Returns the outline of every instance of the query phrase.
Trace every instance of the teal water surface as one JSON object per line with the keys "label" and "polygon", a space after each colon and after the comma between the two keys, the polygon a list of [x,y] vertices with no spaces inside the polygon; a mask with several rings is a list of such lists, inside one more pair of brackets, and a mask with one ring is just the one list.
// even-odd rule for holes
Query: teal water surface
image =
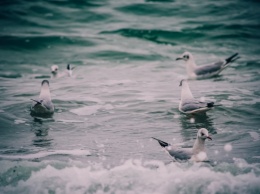
{"label": "teal water surface", "polygon": [[[260,64],[259,55],[260,5],[258,1],[248,1],[232,0],[225,1],[137,0],[128,1],[110,0],[81,1],[63,0],[36,1],[28,0],[0,1],[0,4],[0,93],[0,193],[178,193],[260,193],[259,181],[260,177],[260,89]],[[202,97],[222,105],[204,115],[190,117],[179,113],[178,106],[180,95],[179,81],[187,77],[184,63],[174,60],[185,51],[192,52],[198,64],[202,64],[226,58],[237,52],[241,58],[232,64],[217,77],[203,80],[190,80],[189,84],[196,98]],[[156,137],[172,144],[192,147],[197,131],[201,127],[207,127],[214,141],[206,141],[209,163],[173,162],[151,137]],[[40,86],[43,79],[49,79],[55,114],[49,118],[33,118],[30,114],[31,98],[38,98]],[[68,63],[76,67],[72,77],[53,78],[51,74],[51,65],[58,65],[61,71],[65,70]]]}

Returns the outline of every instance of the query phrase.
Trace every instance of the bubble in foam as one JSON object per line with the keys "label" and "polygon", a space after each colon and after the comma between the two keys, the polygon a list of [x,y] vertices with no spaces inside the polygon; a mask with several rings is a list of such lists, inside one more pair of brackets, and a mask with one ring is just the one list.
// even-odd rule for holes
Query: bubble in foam
{"label": "bubble in foam", "polygon": [[205,102],[205,97],[200,97],[200,102]]}
{"label": "bubble in foam", "polygon": [[228,144],[225,144],[224,149],[227,153],[228,152],[232,151],[232,145],[230,143],[226,143]]}
{"label": "bubble in foam", "polygon": [[197,156],[197,157],[199,161],[203,161],[207,159],[207,154],[204,152],[200,152]]}
{"label": "bubble in foam", "polygon": [[194,123],[195,121],[195,119],[194,118],[190,118],[190,123]]}

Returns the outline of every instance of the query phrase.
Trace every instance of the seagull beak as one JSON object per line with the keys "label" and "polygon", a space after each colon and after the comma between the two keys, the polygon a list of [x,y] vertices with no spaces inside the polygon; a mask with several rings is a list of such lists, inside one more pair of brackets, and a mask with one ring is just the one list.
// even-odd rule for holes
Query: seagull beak
{"label": "seagull beak", "polygon": [[179,57],[177,58],[175,59],[177,60],[183,60],[183,58]]}
{"label": "seagull beak", "polygon": [[207,139],[211,140],[213,139],[209,136],[207,136]]}

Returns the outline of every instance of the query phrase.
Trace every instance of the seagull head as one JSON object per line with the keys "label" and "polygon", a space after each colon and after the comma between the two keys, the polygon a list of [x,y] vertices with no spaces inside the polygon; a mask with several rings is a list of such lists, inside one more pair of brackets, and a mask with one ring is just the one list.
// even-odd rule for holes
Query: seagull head
{"label": "seagull head", "polygon": [[43,80],[41,84],[41,94],[39,95],[44,95],[45,97],[45,94],[49,94],[50,93],[49,88],[49,81],[47,80]]}
{"label": "seagull head", "polygon": [[209,135],[208,130],[204,128],[203,128],[199,129],[199,130],[197,134],[197,138],[199,138],[203,140],[210,139],[208,140],[212,140],[212,139]]}
{"label": "seagull head", "polygon": [[52,74],[57,74],[58,72],[58,66],[57,65],[53,65],[52,64],[51,69]]}
{"label": "seagull head", "polygon": [[189,52],[185,52],[180,56],[175,59],[177,60],[181,60],[188,61],[193,58],[192,54]]}
{"label": "seagull head", "polygon": [[49,81],[47,80],[43,80],[41,84],[43,86],[49,86]]}

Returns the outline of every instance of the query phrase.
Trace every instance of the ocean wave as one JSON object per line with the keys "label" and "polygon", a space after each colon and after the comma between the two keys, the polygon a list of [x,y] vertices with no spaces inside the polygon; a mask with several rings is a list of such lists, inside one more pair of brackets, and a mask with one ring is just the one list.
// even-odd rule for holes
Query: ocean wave
{"label": "ocean wave", "polygon": [[86,39],[87,38],[79,37],[73,37],[58,35],[51,35],[35,36],[31,36],[25,35],[27,36],[13,35],[14,36],[8,35],[2,35],[0,38],[1,43],[0,48],[14,50],[18,50],[16,49],[23,50],[33,50],[46,49],[57,46],[72,46],[74,45],[87,47],[92,46],[95,44],[93,42]]}
{"label": "ocean wave", "polygon": [[107,34],[119,34],[126,37],[130,37],[143,39],[162,44],[167,44],[176,45],[180,43],[178,42],[190,41],[196,39],[200,39],[205,37],[203,33],[190,32],[184,31],[186,32],[176,31],[170,31],[164,30],[150,29],[152,30],[146,29],[138,29],[124,28],[126,29],[121,29],[113,31],[104,31],[100,33]]}
{"label": "ocean wave", "polygon": [[54,151],[42,151],[35,153],[31,154],[13,155],[9,155],[1,154],[0,157],[1,159],[16,160],[29,160],[43,158],[49,156],[58,155],[62,155],[79,156],[88,156],[92,154],[87,150],[56,150]]}
{"label": "ocean wave", "polygon": [[172,163],[168,165],[158,161],[149,161],[143,162],[139,160],[128,160],[119,166],[111,167],[103,167],[103,165],[97,164],[88,165],[72,161],[68,164],[62,163],[45,162],[45,164],[26,163],[22,166],[18,166],[14,163],[7,165],[6,161],[1,161],[1,166],[9,166],[2,171],[0,178],[1,178],[0,188],[5,193],[93,193],[152,193],[156,194],[161,193],[235,193],[260,193],[260,188],[259,184],[260,168],[259,164],[249,164],[241,159],[235,159],[235,163],[231,164],[223,163],[217,166],[210,166],[206,164],[184,164]]}

